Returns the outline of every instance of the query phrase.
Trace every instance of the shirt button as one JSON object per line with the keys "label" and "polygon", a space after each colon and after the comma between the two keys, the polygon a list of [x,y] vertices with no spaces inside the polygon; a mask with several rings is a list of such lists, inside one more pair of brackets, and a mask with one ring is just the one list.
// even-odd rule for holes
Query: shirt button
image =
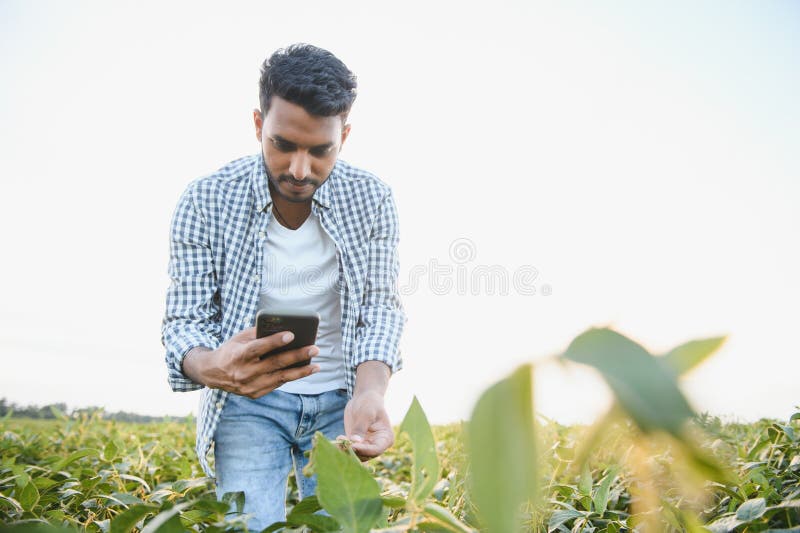
{"label": "shirt button", "polygon": [[259,276],[258,274],[254,274],[253,276],[252,274],[252,279],[253,281],[257,281],[259,280]]}
{"label": "shirt button", "polygon": [[218,401],[216,404],[216,408],[218,409],[222,409],[223,407],[223,403],[222,401]]}
{"label": "shirt button", "polygon": [[266,232],[264,231],[260,231],[259,230],[258,235],[263,238],[264,237],[266,237]]}

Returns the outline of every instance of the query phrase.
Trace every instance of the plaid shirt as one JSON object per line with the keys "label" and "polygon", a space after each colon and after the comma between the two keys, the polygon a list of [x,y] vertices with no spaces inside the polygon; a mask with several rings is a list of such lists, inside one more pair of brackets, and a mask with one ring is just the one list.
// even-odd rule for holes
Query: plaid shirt
{"label": "plaid shirt", "polygon": [[[242,329],[252,326],[258,305],[268,221],[273,210],[262,154],[237,159],[216,172],[191,183],[181,197],[172,218],[169,275],[171,280],[166,299],[166,311],[162,326],[162,342],[165,348],[169,384],[175,392],[203,389],[197,426],[196,449],[203,471],[214,477],[208,458],[215,430],[228,393],[220,389],[209,389],[187,378],[181,371],[182,360],[191,349],[201,346],[213,349]],[[399,228],[395,203],[390,188],[372,174],[338,160],[329,178],[315,191],[311,208],[337,247],[341,307],[342,352],[344,356],[348,394],[352,397],[357,365],[368,360],[378,360],[387,364],[394,373],[402,368],[399,342],[406,319],[397,289],[399,266],[397,250]]]}

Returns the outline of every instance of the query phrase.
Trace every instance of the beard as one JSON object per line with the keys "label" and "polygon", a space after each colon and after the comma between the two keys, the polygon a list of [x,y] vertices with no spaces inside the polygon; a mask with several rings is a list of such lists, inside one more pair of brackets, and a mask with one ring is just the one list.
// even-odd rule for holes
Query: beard
{"label": "beard", "polygon": [[[296,180],[291,174],[280,174],[276,178],[265,163],[264,168],[272,194],[276,193],[284,199],[290,202],[297,203],[301,203],[309,201],[322,182],[307,175],[303,180]],[[295,185],[300,186],[307,185],[308,193],[302,193],[291,191],[288,186]]]}

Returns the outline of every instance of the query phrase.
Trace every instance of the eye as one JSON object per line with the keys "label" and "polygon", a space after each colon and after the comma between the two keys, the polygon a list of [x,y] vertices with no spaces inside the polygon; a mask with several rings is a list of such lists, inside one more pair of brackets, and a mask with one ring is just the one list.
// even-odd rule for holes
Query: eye
{"label": "eye", "polygon": [[272,139],[272,142],[276,149],[282,152],[290,152],[295,149],[294,145],[285,141],[278,139]]}
{"label": "eye", "polygon": [[323,147],[315,148],[311,149],[310,152],[313,156],[318,157],[323,157],[330,153],[332,146],[326,146],[328,147]]}

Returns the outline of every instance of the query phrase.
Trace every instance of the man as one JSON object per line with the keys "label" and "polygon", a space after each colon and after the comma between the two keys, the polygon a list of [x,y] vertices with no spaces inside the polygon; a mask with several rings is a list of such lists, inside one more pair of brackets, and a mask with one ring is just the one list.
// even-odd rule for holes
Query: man
{"label": "man", "polygon": [[[402,367],[398,343],[406,320],[396,287],[398,272],[398,220],[391,189],[376,177],[337,158],[351,128],[346,119],[356,94],[356,78],[332,53],[303,43],[277,51],[262,64],[259,108],[252,113],[261,153],[233,161],[213,174],[192,182],[179,200],[171,225],[170,282],[162,331],[170,384],[174,391],[203,390],[198,422],[196,450],[205,473],[215,476],[206,458],[213,441],[218,497],[230,491],[245,491],[245,512],[253,515],[248,526],[257,530],[285,518],[286,479],[293,463],[302,498],[314,493],[317,480],[301,474],[316,430],[331,439],[346,435],[362,460],[378,456],[394,443],[394,435],[383,403],[389,376]],[[259,356],[291,341],[291,334],[280,333],[257,340],[252,324],[258,308],[271,310],[299,308],[321,316],[316,344],[260,360]],[[311,360],[314,364],[288,369],[293,363]]]}

